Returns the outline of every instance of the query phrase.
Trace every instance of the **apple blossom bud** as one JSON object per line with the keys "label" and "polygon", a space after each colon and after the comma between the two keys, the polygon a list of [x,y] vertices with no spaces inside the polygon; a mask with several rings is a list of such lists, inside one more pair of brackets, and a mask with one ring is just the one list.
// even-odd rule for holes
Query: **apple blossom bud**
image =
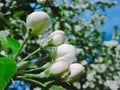
{"label": "apple blossom bud", "polygon": [[77,54],[76,48],[72,45],[68,44],[63,44],[57,47],[57,56],[60,57],[61,57],[67,54],[71,54],[71,53],[75,55]]}
{"label": "apple blossom bud", "polygon": [[63,60],[70,62],[68,63],[76,62],[77,58],[76,60],[77,50],[76,49],[73,45],[67,44],[63,44],[57,47],[57,57],[56,61]]}
{"label": "apple blossom bud", "polygon": [[50,43],[51,44],[58,46],[59,45],[64,43],[66,39],[65,33],[64,32],[60,30],[55,30],[57,31],[52,32],[49,37],[51,39],[52,39]]}
{"label": "apple blossom bud", "polygon": [[68,62],[71,63],[78,61],[77,60],[76,56],[74,54],[70,53],[69,53],[65,55],[56,59],[55,61],[59,61],[63,60]]}
{"label": "apple blossom bud", "polygon": [[84,71],[85,70],[83,66],[84,65],[82,65],[78,63],[74,63],[72,64],[71,64],[69,68],[70,70],[70,74],[67,78],[67,81],[72,82],[73,82],[80,78],[80,77]]}
{"label": "apple blossom bud", "polygon": [[28,16],[26,20],[27,25],[33,30],[29,33],[33,35],[42,34],[47,31],[50,25],[50,18],[48,14],[42,11],[38,11],[40,12],[36,11],[36,12],[34,12],[29,15]]}
{"label": "apple blossom bud", "polygon": [[65,61],[60,61],[53,63],[53,66],[52,64],[49,70],[52,75],[58,75],[58,76],[64,72],[69,68],[70,63],[69,63]]}

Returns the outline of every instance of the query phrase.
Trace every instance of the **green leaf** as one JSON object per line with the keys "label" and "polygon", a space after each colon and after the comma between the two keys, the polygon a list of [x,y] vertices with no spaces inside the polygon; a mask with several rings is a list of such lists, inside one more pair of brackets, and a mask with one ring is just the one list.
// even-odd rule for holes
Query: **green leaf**
{"label": "green leaf", "polygon": [[1,57],[0,60],[0,90],[1,90],[7,85],[14,74],[15,74],[16,70],[17,66],[16,68],[16,62],[15,64],[14,60],[11,59],[6,57]]}
{"label": "green leaf", "polygon": [[7,53],[9,49],[8,41],[5,35],[4,31],[0,31],[0,40],[2,47],[5,51]]}
{"label": "green leaf", "polygon": [[15,18],[17,18],[23,15],[24,13],[24,11],[16,11],[13,16]]}
{"label": "green leaf", "polygon": [[52,90],[68,90],[66,89],[61,86],[58,86],[54,85],[49,89]]}
{"label": "green leaf", "polygon": [[9,47],[11,50],[13,55],[15,55],[18,51],[20,47],[20,45],[18,41],[12,38],[8,38]]}

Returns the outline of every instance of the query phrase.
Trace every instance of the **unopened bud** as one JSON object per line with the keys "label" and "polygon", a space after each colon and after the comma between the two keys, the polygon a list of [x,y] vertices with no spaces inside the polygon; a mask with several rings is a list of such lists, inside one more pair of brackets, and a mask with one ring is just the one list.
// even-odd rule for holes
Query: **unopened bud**
{"label": "unopened bud", "polygon": [[57,62],[59,60],[67,60],[69,63],[76,62],[76,58],[77,52],[76,48],[72,45],[68,44],[63,44],[57,47],[57,60],[56,58]]}
{"label": "unopened bud", "polygon": [[67,62],[72,63],[77,61],[77,59],[75,55],[71,53],[69,53],[65,55],[56,59],[55,61],[62,61],[63,60]]}
{"label": "unopened bud", "polygon": [[49,39],[53,39],[49,41],[52,41],[50,42],[49,43],[57,46],[64,43],[66,39],[65,33],[64,32],[60,30],[55,30],[57,31],[52,32],[49,37]]}
{"label": "unopened bud", "polygon": [[76,49],[73,45],[67,44],[63,44],[59,46],[58,45],[57,52],[57,56],[60,57],[64,56],[64,55],[72,53],[76,55],[77,53]]}
{"label": "unopened bud", "polygon": [[52,75],[59,75],[66,71],[69,67],[70,63],[69,63],[65,61],[60,61],[56,62],[52,65],[51,66],[49,70]]}
{"label": "unopened bud", "polygon": [[28,16],[26,20],[27,25],[33,30],[29,33],[33,35],[42,34],[47,31],[50,25],[50,18],[48,14],[42,11],[36,12],[38,11],[34,12],[29,15]]}
{"label": "unopened bud", "polygon": [[83,65],[82,65],[78,63],[73,63],[75,64],[71,64],[69,68],[70,70],[70,74],[67,78],[67,81],[72,82],[73,82],[79,79],[82,74],[83,73],[85,69],[84,69]]}

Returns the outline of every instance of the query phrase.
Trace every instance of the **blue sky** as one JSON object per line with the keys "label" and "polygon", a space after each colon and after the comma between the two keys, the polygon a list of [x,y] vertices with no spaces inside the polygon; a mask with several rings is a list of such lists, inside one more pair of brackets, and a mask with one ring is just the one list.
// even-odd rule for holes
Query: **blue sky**
{"label": "blue sky", "polygon": [[113,2],[114,1],[118,2],[117,3],[115,7],[114,5],[111,9],[107,9],[105,13],[106,13],[107,18],[107,22],[103,25],[102,30],[103,31],[107,32],[106,33],[106,40],[111,40],[112,35],[114,30],[113,28],[116,24],[117,25],[119,30],[120,30],[120,0],[109,0]]}
{"label": "blue sky", "polygon": [[[106,39],[108,41],[112,39],[112,35],[114,31],[114,27],[113,29],[114,26],[118,26],[119,32],[120,30],[120,0],[106,0],[104,1],[116,2],[116,5],[111,8],[107,8],[105,12],[104,13],[100,11],[101,12],[97,12],[100,13],[105,14],[107,18],[106,22],[105,23],[101,28],[102,31],[106,32],[105,40]],[[82,18],[83,18],[87,21],[90,21],[91,15],[90,17],[91,11],[85,11],[87,12],[83,13]],[[119,41],[120,43],[120,39],[119,37]]]}

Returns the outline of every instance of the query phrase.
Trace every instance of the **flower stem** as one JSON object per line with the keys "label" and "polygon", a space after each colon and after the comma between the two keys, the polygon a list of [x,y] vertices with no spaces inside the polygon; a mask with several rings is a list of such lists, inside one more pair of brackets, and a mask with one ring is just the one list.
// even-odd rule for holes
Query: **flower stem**
{"label": "flower stem", "polygon": [[19,63],[24,61],[28,59],[33,55],[40,51],[41,49],[41,47],[40,47],[34,51],[30,54],[21,60]]}
{"label": "flower stem", "polygon": [[39,82],[39,81],[31,79],[26,78],[21,76],[16,77],[24,80],[29,81],[33,83],[38,85],[40,87],[44,88],[46,90],[46,88],[44,84]]}
{"label": "flower stem", "polygon": [[45,69],[41,67],[39,68],[33,69],[25,71],[26,72],[31,72],[39,70],[43,70]]}
{"label": "flower stem", "polygon": [[42,66],[38,68],[33,69],[25,71],[25,72],[29,73],[28,72],[38,71],[36,70],[42,70],[42,71],[46,69],[51,66],[51,64],[53,63],[49,62],[47,63]]}
{"label": "flower stem", "polygon": [[43,47],[40,47],[27,56],[24,58],[19,62],[18,63],[22,62],[28,59],[32,56],[37,53],[43,48],[47,48],[48,44],[44,44]]}
{"label": "flower stem", "polygon": [[18,56],[22,50],[25,44],[27,43],[28,39],[30,39],[30,37],[32,36],[28,35],[28,33],[26,33],[25,38],[19,49],[14,58],[15,62]]}

